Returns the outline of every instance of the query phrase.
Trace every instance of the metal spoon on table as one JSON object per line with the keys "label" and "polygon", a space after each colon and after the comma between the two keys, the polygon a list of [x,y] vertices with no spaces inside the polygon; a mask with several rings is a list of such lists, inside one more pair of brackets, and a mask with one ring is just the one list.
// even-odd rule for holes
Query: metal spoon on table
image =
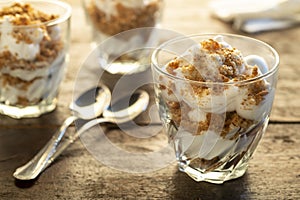
{"label": "metal spoon on table", "polygon": [[[133,99],[129,106],[126,103],[129,103],[129,98],[127,97],[120,100],[116,103],[104,110],[103,114],[103,118],[96,119],[89,121],[82,126],[75,134],[76,135],[71,136],[61,143],[51,157],[50,156],[47,165],[42,169],[44,169],[49,165],[71,144],[81,136],[85,131],[94,126],[100,123],[108,122],[113,123],[124,123],[132,120],[144,111],[145,111],[149,103],[149,97],[148,93],[142,90],[138,90],[132,95]],[[17,169],[14,175],[17,179],[24,180],[30,180],[35,178],[42,170],[36,175],[31,177],[30,173],[24,173],[24,170],[19,170]],[[124,108],[124,103],[126,104]]]}
{"label": "metal spoon on table", "polygon": [[70,109],[74,114],[65,120],[60,128],[52,137],[48,142],[31,160],[24,165],[16,169],[13,175],[16,178],[22,180],[28,180],[36,178],[51,162],[51,158],[57,150],[59,144],[64,136],[67,129],[75,120],[80,119],[89,120],[93,119],[102,114],[103,110],[107,108],[111,100],[111,95],[110,91],[107,86],[103,85],[99,85],[98,87],[89,89],[78,97],[75,101],[70,104]]}

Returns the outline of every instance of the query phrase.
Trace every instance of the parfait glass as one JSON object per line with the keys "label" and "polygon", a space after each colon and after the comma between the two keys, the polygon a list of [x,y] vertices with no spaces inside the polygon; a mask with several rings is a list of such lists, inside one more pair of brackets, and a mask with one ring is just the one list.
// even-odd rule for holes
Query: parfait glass
{"label": "parfait glass", "polygon": [[0,13],[1,13],[0,26],[0,113],[15,118],[19,118],[38,117],[43,114],[53,111],[56,108],[59,88],[65,73],[68,61],[68,54],[70,34],[71,5],[60,1],[42,0],[23,0],[21,1],[8,1],[0,2]]}
{"label": "parfait glass", "polygon": [[197,181],[203,181],[220,184],[226,181],[240,177],[246,172],[249,161],[258,144],[266,130],[268,123],[273,102],[277,80],[279,57],[276,51],[266,43],[255,39],[239,35],[221,34],[223,41],[240,51],[249,64],[258,66],[261,74],[255,77],[242,80],[228,81],[223,81],[212,79],[214,67],[209,64],[205,65],[210,69],[203,68],[199,73],[202,77],[208,76],[208,80],[197,81],[186,78],[192,75],[188,67],[182,73],[187,74],[184,78],[166,68],[176,58],[183,58],[189,67],[196,59],[200,60],[199,64],[208,63],[205,56],[198,56],[191,47],[195,47],[202,41],[220,37],[219,34],[200,34],[172,39],[164,43],[155,50],[152,56],[152,70],[156,100],[161,120],[164,126],[164,130],[169,138],[169,142],[173,144],[180,171],[184,172]]}

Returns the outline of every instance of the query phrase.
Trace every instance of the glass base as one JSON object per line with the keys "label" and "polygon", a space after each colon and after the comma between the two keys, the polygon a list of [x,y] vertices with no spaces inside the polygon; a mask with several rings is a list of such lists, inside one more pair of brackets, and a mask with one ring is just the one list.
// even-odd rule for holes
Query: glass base
{"label": "glass base", "polygon": [[109,56],[102,53],[102,54],[99,58],[100,67],[101,67],[106,71],[109,73],[117,75],[127,75],[139,73],[144,71],[150,68],[149,58],[151,54],[148,50],[140,49],[125,54],[113,60],[114,56],[113,55],[111,59]]}
{"label": "glass base", "polygon": [[57,100],[58,99],[55,99],[50,102],[47,101],[43,101],[36,105],[32,106],[21,107],[8,105],[0,103],[0,114],[6,115],[10,117],[18,119],[25,118],[32,118],[41,116],[41,115],[52,111],[56,108]]}
{"label": "glass base", "polygon": [[[203,181],[216,184],[222,184],[226,181],[238,178],[244,175],[247,170],[248,166],[248,162],[249,158],[244,158],[232,169],[226,169],[222,170],[223,167],[221,165],[219,168],[212,171],[201,171],[200,169],[196,169],[191,167],[187,164],[183,162],[178,162],[178,167],[180,171],[184,172],[197,182]],[[246,159],[247,161],[243,160]]]}

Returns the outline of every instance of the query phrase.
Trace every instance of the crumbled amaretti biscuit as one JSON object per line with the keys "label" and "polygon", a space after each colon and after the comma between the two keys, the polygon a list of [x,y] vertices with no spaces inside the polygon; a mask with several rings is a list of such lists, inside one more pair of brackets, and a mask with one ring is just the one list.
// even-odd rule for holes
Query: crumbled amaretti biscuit
{"label": "crumbled amaretti biscuit", "polygon": [[116,3],[116,8],[117,14],[113,14],[108,16],[105,11],[101,10],[95,5],[94,0],[88,7],[87,11],[91,19],[93,24],[98,30],[107,35],[114,35],[124,31],[136,28],[147,27],[151,27],[155,26],[157,18],[159,14],[160,0],[150,2],[150,3],[140,8],[130,8],[125,6],[121,3]]}
{"label": "crumbled amaretti biscuit", "polygon": [[58,15],[48,14],[42,12],[33,8],[30,4],[27,3],[23,4],[19,3],[15,3],[9,7],[5,7],[1,10],[0,15],[0,19],[6,17],[7,17],[11,18],[11,22],[15,25],[30,25],[35,24],[40,25],[41,23],[48,22],[50,21],[58,18]]}

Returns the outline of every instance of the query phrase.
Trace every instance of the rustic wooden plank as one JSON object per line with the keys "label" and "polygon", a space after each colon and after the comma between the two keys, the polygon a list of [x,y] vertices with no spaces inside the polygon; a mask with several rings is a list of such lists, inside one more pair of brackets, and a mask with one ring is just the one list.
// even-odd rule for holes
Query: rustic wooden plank
{"label": "rustic wooden plank", "polygon": [[[21,164],[33,154],[36,148],[32,149],[28,148],[28,139],[24,138],[24,134],[31,134],[31,138],[41,139],[41,135],[37,134],[41,129],[23,129],[19,134],[20,140],[14,144],[9,142],[10,138],[15,138],[18,131],[13,130],[5,135],[1,134],[1,141],[8,142],[5,148],[6,152],[1,151],[1,158],[6,157],[0,161],[0,183],[1,187],[0,194],[0,199],[92,199],[96,198],[107,199],[224,199],[296,199],[300,197],[300,179],[299,168],[300,170],[298,148],[300,144],[300,138],[299,134],[295,134],[295,130],[299,130],[300,125],[293,125],[271,124],[268,129],[252,159],[247,173],[244,177],[221,185],[215,185],[207,183],[198,183],[194,181],[186,175],[178,171],[175,162],[160,170],[141,174],[128,173],[112,169],[108,166],[102,164],[96,160],[87,152],[79,141],[69,149],[49,168],[35,182],[15,182],[12,176],[13,169]],[[110,138],[114,139],[117,145],[117,140],[119,140],[119,147],[126,147],[136,152],[141,151],[141,144],[131,145],[138,140],[128,136],[116,137],[117,132],[112,132]],[[160,137],[154,137],[151,142],[151,146],[158,146],[166,141]],[[5,147],[1,145],[2,150]]]}
{"label": "rustic wooden plank", "polygon": [[[85,148],[79,140],[63,153],[61,157],[34,182],[18,182],[12,176],[14,169],[29,160],[46,142],[69,114],[68,105],[73,98],[74,82],[76,82],[83,63],[91,51],[89,33],[89,28],[86,24],[81,6],[81,0],[67,0],[73,5],[72,33],[70,53],[70,63],[60,91],[58,107],[55,111],[36,119],[15,120],[4,116],[0,116],[0,199],[132,199],[300,199],[300,164],[299,149],[300,137],[297,131],[300,127],[300,106],[298,102],[300,85],[298,60],[300,28],[294,28],[282,31],[264,33],[250,36],[260,39],[269,43],[279,52],[281,59],[278,87],[271,118],[272,121],[281,122],[270,124],[266,134],[250,162],[249,169],[245,176],[237,180],[228,182],[222,185],[195,182],[186,175],[178,171],[175,162],[162,169],[147,173],[135,174],[116,170],[96,160]],[[165,0],[165,12],[162,27],[187,34],[214,32],[220,33],[224,32],[244,34],[233,30],[230,26],[210,17],[207,7],[208,1],[188,0]],[[166,144],[166,136],[158,134],[147,140],[143,140],[126,135],[111,126],[107,135],[118,147],[131,152],[147,152],[159,149]],[[137,121],[148,121],[147,116],[143,115]],[[154,133],[159,133],[159,126],[156,122]],[[76,130],[73,125],[68,131],[68,135]],[[282,123],[284,122],[299,122],[297,123]],[[153,121],[157,122],[157,115]]]}

